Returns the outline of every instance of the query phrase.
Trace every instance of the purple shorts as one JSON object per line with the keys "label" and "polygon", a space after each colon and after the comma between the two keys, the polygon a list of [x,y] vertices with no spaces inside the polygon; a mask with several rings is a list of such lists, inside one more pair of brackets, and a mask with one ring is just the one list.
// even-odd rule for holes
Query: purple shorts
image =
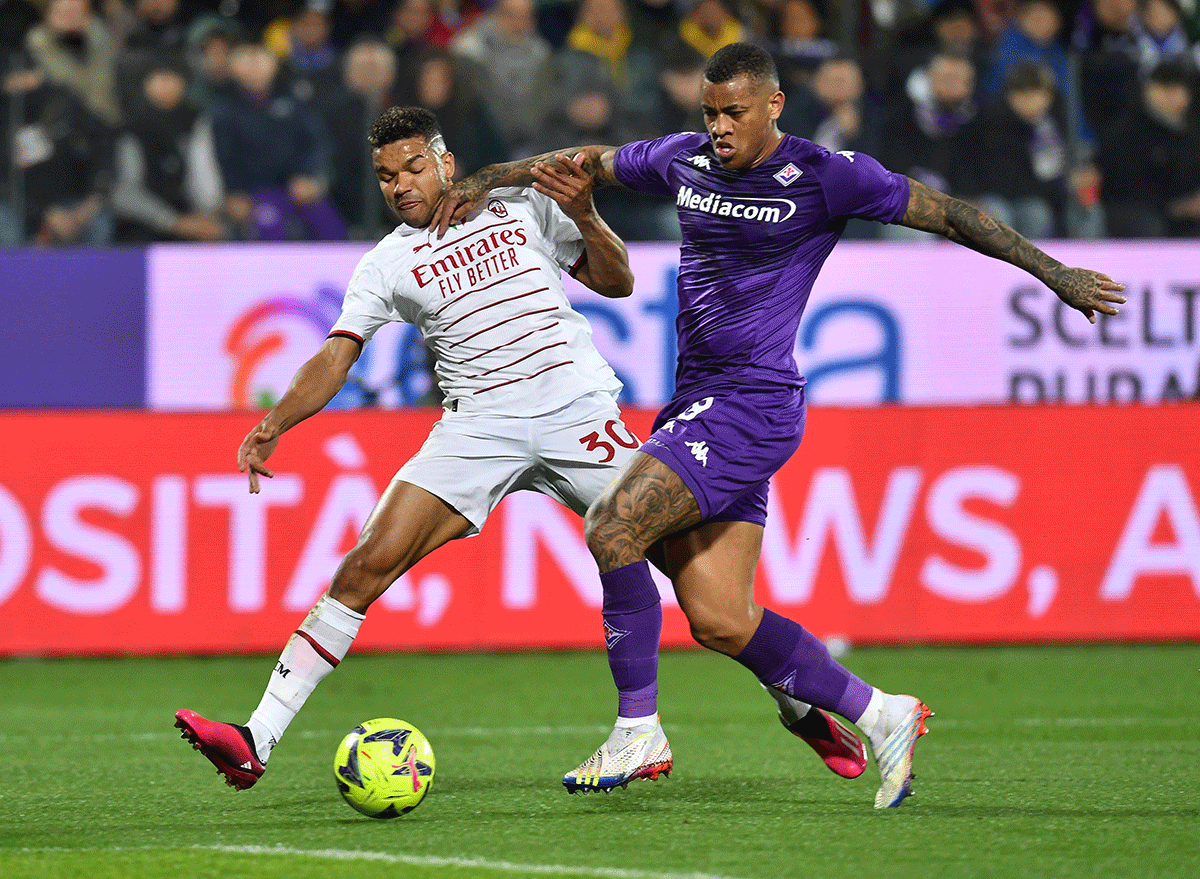
{"label": "purple shorts", "polygon": [[670,402],[657,416],[652,434],[640,450],[659,459],[680,476],[698,502],[703,521],[745,521],[761,525],[765,524],[769,481],[798,448],[804,431],[806,408],[804,388],[775,388],[767,389],[719,389],[711,395],[680,396]]}

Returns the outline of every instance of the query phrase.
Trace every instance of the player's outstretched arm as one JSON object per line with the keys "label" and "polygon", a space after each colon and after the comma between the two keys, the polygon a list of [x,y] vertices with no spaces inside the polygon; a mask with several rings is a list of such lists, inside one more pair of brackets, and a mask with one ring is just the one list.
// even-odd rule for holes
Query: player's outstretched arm
{"label": "player's outstretched arm", "polygon": [[273,472],[265,467],[265,462],[274,450],[284,432],[324,408],[344,385],[350,368],[357,359],[361,350],[360,343],[346,337],[337,336],[327,339],[317,353],[298,369],[289,387],[279,401],[244,439],[238,451],[238,470],[248,472],[250,493],[259,493],[259,475],[272,478]]}
{"label": "player's outstretched arm", "polygon": [[530,186],[533,181],[532,169],[536,164],[555,160],[555,156],[584,154],[582,165],[596,185],[609,185],[617,182],[613,169],[613,158],[617,147],[594,145],[566,149],[547,153],[512,162],[490,165],[459,181],[447,189],[434,212],[430,225],[440,239],[451,225],[459,222],[495,188],[511,186]]}
{"label": "player's outstretched arm", "polygon": [[633,292],[633,275],[629,265],[627,249],[619,237],[611,230],[597,211],[592,196],[594,181],[582,166],[587,157],[581,152],[571,156],[560,154],[551,162],[539,162],[532,167],[533,188],[553,199],[580,230],[585,245],[585,257],[573,276],[587,287],[608,298],[623,298]]}
{"label": "player's outstretched arm", "polygon": [[1127,300],[1119,293],[1125,286],[1102,273],[1087,269],[1068,267],[1038,248],[1010,227],[967,203],[909,178],[910,196],[906,212],[898,224],[935,233],[984,254],[1018,266],[1043,282],[1065,303],[1083,313],[1093,323],[1097,322],[1095,312],[1112,315],[1118,314],[1117,304],[1122,304]]}

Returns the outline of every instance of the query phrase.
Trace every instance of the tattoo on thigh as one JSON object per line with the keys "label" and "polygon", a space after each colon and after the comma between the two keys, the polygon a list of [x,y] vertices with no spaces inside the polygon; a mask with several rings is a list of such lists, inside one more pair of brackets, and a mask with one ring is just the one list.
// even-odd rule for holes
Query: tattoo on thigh
{"label": "tattoo on thigh", "polygon": [[651,546],[663,537],[689,527],[700,521],[701,515],[696,500],[677,474],[659,460],[649,455],[641,455],[608,491],[592,527],[591,544],[601,571],[608,571],[643,559]]}

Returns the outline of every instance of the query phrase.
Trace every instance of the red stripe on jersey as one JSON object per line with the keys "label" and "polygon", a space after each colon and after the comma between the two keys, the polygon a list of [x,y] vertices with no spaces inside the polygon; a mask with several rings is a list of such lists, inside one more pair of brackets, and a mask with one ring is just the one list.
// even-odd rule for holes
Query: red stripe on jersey
{"label": "red stripe on jersey", "polygon": [[457,363],[464,365],[478,358],[494,352],[500,349],[514,344],[536,333],[544,332],[552,329],[558,325],[558,321],[554,321],[553,323],[540,327],[535,328],[514,339],[480,352]]}
{"label": "red stripe on jersey", "polygon": [[448,330],[458,323],[483,311],[497,306],[506,303],[530,296],[548,289],[548,286],[527,291],[502,299],[489,301],[473,310],[466,313],[448,324],[442,331]]}
{"label": "red stripe on jersey", "polygon": [[484,291],[496,285],[515,278],[533,271],[537,271],[538,267],[535,266],[512,275],[500,278],[482,287],[470,290],[452,299],[446,301],[441,308],[434,312],[433,316],[437,318],[446,308],[467,296]]}
{"label": "red stripe on jersey", "polygon": [[552,306],[545,308],[523,313],[512,316],[480,330],[475,333],[449,345],[448,348],[452,348],[458,345],[469,341],[484,333],[511,322],[519,320],[533,315],[558,311],[558,306]]}
{"label": "red stripe on jersey", "polygon": [[341,337],[350,339],[357,342],[361,345],[364,343],[363,337],[350,331],[342,330],[333,330],[328,334],[327,338]]}
{"label": "red stripe on jersey", "polygon": [[549,349],[567,344],[567,340],[561,340],[532,351],[509,363],[491,369],[470,378],[481,378],[489,375],[495,372],[515,365],[533,356]]}
{"label": "red stripe on jersey", "polygon": [[458,243],[487,230],[510,225],[519,222],[519,218],[515,218],[507,221],[499,221],[469,232],[461,237],[444,243],[431,252],[435,253],[458,244]]}
{"label": "red stripe on jersey", "polygon": [[568,269],[568,273],[573,279],[579,270],[587,261],[587,253],[585,248],[573,265]]}
{"label": "red stripe on jersey", "polygon": [[472,395],[477,395],[484,392],[496,389],[520,381],[533,379],[553,369],[565,366],[570,365],[574,362],[569,360],[547,366],[540,370],[529,375],[512,379],[484,388],[474,391]]}
{"label": "red stripe on jersey", "polygon": [[319,644],[313,637],[303,630],[297,630],[295,634],[306,640],[320,657],[332,666],[336,667],[340,661]]}

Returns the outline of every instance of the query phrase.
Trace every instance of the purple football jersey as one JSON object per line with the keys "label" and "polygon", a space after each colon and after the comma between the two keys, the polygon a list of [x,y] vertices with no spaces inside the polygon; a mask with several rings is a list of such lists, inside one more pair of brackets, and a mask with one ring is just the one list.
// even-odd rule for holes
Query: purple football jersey
{"label": "purple football jersey", "polygon": [[851,216],[892,222],[904,215],[910,193],[906,177],[887,171],[871,157],[847,150],[835,154],[805,139],[787,135],[766,162],[747,170],[724,169],[705,133],[683,133],[625,145],[616,152],[613,166],[617,179],[631,189],[675,197],[682,234],[679,280],[677,391],[685,394],[726,383],[803,386],[793,354],[799,322],[818,273]]}

